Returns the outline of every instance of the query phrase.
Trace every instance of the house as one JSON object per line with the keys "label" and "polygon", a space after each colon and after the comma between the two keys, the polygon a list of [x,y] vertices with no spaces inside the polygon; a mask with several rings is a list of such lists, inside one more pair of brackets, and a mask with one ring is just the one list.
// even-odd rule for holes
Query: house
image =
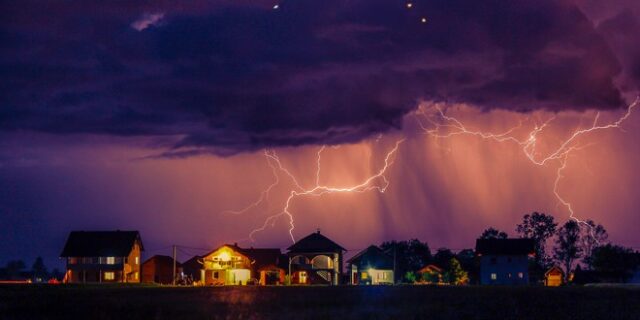
{"label": "house", "polygon": [[186,283],[191,284],[197,284],[201,277],[201,271],[203,268],[203,257],[196,255],[186,261],[182,263],[182,267],[185,280]]}
{"label": "house", "polygon": [[420,278],[420,282],[431,284],[443,284],[443,270],[436,265],[430,264],[417,271]]}
{"label": "house", "polygon": [[301,239],[288,248],[287,254],[289,258],[289,272],[292,284],[325,284],[338,285],[342,276],[343,256],[345,249],[333,241],[321,234],[319,230]]}
{"label": "house", "polygon": [[[146,283],[173,284],[174,260],[172,257],[161,255],[155,255],[142,263],[141,270],[141,282]],[[176,279],[183,273],[182,266],[179,262],[176,262]]]}
{"label": "house", "polygon": [[115,282],[140,283],[140,256],[144,248],[138,231],[121,231],[74,231],[70,233],[60,257],[66,259],[66,271],[63,282],[68,283],[111,283]]}
{"label": "house", "polygon": [[531,239],[478,239],[476,242],[476,254],[480,259],[480,284],[487,285],[524,285],[529,284],[529,258],[535,254],[535,242]]}
{"label": "house", "polygon": [[280,249],[264,248],[241,248],[234,244],[226,244],[202,256],[202,265],[200,277],[201,282],[206,285],[244,285],[252,283],[264,285],[271,284],[283,284],[285,280],[285,271],[286,257],[281,253]]}
{"label": "house", "polygon": [[545,286],[554,286],[552,287],[560,286],[564,284],[564,272],[561,268],[557,266],[553,266],[546,272],[545,273],[544,282]]}
{"label": "house", "polygon": [[377,246],[373,245],[363,250],[347,261],[348,266],[347,268],[350,272],[350,279],[349,283],[354,285],[361,284],[369,284],[373,285],[382,284],[394,284],[394,264],[393,257],[384,252],[384,251]]}

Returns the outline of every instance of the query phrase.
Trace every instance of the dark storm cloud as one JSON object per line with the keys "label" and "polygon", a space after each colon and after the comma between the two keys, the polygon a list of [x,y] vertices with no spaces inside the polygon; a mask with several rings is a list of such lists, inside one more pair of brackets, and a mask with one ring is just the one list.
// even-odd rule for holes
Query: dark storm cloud
{"label": "dark storm cloud", "polygon": [[0,128],[5,131],[30,130],[57,133],[93,133],[117,135],[176,135],[184,137],[168,154],[188,155],[201,152],[227,154],[269,146],[351,142],[400,126],[401,119],[420,99],[470,103],[482,108],[506,108],[521,111],[542,108],[553,110],[621,107],[621,94],[612,82],[622,69],[607,43],[577,7],[556,1],[472,1],[468,0],[416,1],[410,11],[399,1],[371,0],[349,1],[283,1],[275,11],[270,1],[196,1],[185,4],[170,2],[130,2],[125,5],[59,2],[3,2],[0,63]]}

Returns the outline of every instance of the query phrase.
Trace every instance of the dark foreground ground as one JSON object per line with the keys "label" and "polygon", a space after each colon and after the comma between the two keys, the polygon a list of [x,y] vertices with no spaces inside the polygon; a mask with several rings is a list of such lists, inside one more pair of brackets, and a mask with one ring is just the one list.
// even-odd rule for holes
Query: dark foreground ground
{"label": "dark foreground ground", "polygon": [[640,288],[588,287],[545,288],[541,287],[440,287],[418,286],[370,287],[229,287],[183,288],[136,286],[67,286],[8,285],[0,287],[0,319],[311,319],[534,319],[640,319]]}

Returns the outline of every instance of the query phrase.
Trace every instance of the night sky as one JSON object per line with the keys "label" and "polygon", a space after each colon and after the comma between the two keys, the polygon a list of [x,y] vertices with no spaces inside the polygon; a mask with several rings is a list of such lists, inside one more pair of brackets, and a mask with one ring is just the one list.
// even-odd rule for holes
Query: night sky
{"label": "night sky", "polygon": [[[633,0],[516,1],[436,0],[413,1],[387,0],[315,0],[123,1],[0,1],[0,246],[0,265],[11,259],[25,259],[29,265],[38,254],[54,267],[69,230],[140,229],[148,255],[170,253],[170,244],[211,249],[227,241],[255,247],[283,247],[318,228],[347,249],[356,250],[391,239],[421,238],[433,247],[470,248],[483,229],[493,226],[515,236],[515,226],[526,212],[547,212],[563,223],[570,215],[565,199],[578,219],[592,219],[608,228],[612,242],[639,248],[640,172],[640,107],[631,109],[640,85],[640,2]],[[584,134],[571,141],[562,157],[538,164],[579,130],[611,124],[616,126]],[[367,183],[351,192],[305,192],[320,186],[347,188]],[[542,126],[533,152],[524,145],[532,131]],[[504,141],[473,133],[505,134],[515,139]]]}

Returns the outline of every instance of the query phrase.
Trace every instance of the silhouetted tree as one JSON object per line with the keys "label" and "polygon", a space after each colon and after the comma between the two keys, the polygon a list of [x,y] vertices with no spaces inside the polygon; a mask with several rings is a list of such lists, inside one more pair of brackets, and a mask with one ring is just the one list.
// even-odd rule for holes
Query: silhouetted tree
{"label": "silhouetted tree", "polygon": [[508,238],[508,236],[506,232],[500,231],[492,227],[489,227],[489,228],[483,231],[479,238],[482,239],[504,239]]}
{"label": "silhouetted tree", "polygon": [[433,262],[439,267],[445,270],[449,270],[450,268],[450,263],[453,258],[455,258],[455,256],[452,251],[446,248],[439,248],[434,256]]}
{"label": "silhouetted tree", "polygon": [[517,225],[516,231],[521,237],[534,239],[536,254],[535,259],[535,263],[543,268],[548,267],[549,259],[546,253],[545,247],[547,239],[554,235],[557,225],[554,221],[553,216],[542,213],[534,212],[531,214],[527,214],[523,216],[523,222]]}
{"label": "silhouetted tree", "polygon": [[464,249],[456,254],[456,258],[460,263],[463,269],[467,271],[470,282],[475,283],[479,276],[479,260],[475,256],[475,251],[472,249]]}
{"label": "silhouetted tree", "polygon": [[597,224],[592,220],[588,220],[583,224],[579,224],[582,230],[581,241],[580,245],[583,252],[583,261],[586,266],[590,269],[592,268],[592,261],[591,261],[593,249],[599,246],[605,245],[607,243],[608,235],[607,231],[601,224]]}
{"label": "silhouetted tree", "polygon": [[582,249],[580,246],[580,240],[581,232],[580,227],[577,222],[573,220],[569,220],[558,230],[557,234],[556,245],[554,248],[554,259],[559,263],[564,266],[565,272],[565,277],[568,277],[572,269],[573,264],[577,259],[581,257]]}
{"label": "silhouetted tree", "polygon": [[431,262],[432,258],[428,244],[415,239],[412,239],[408,241],[395,241],[383,242],[380,247],[391,256],[395,255],[396,265],[395,280],[398,281],[407,280],[403,275],[405,275],[410,271],[415,272]]}
{"label": "silhouetted tree", "polygon": [[631,249],[620,246],[609,244],[597,247],[593,249],[591,261],[592,261],[593,270],[615,274],[619,279],[619,281],[625,281],[640,265],[640,254]]}
{"label": "silhouetted tree", "polygon": [[42,257],[38,256],[40,257],[37,257],[33,265],[32,264],[32,269],[33,277],[36,279],[44,279],[48,278],[48,272],[46,267],[44,264]]}
{"label": "silhouetted tree", "polygon": [[460,285],[467,284],[469,281],[468,274],[461,266],[460,262],[456,258],[452,258],[449,263],[449,270],[447,270],[445,274],[445,278],[448,283],[456,285]]}

